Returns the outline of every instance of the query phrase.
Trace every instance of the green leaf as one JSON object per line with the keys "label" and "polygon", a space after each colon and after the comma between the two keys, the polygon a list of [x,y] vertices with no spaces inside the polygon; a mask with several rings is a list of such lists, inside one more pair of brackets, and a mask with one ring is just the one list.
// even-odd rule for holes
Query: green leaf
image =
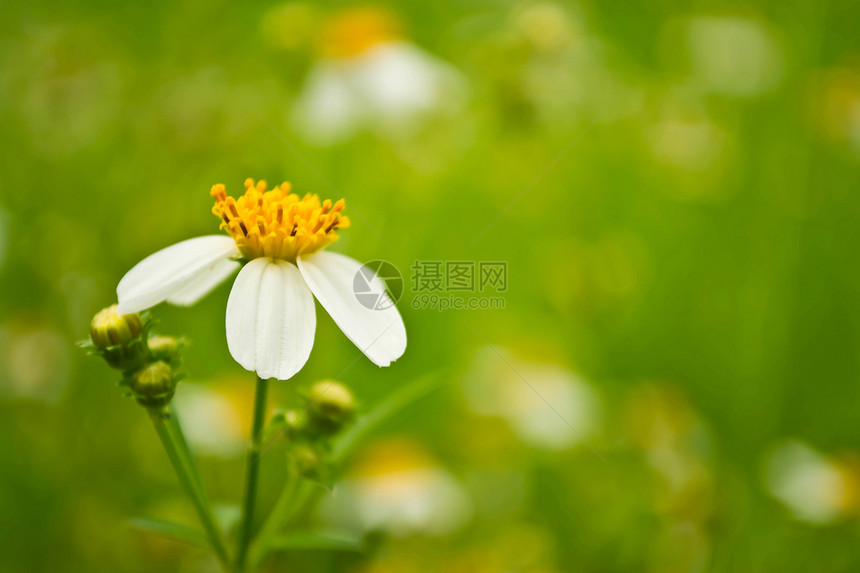
{"label": "green leaf", "polygon": [[351,532],[335,531],[302,531],[287,533],[277,537],[272,540],[270,547],[273,551],[284,550],[321,550],[362,552],[363,546],[361,537]]}
{"label": "green leaf", "polygon": [[131,527],[143,531],[149,532],[159,536],[196,546],[209,549],[210,545],[204,533],[187,526],[163,520],[140,517],[130,520]]}
{"label": "green leaf", "polygon": [[334,445],[332,453],[332,458],[335,463],[342,461],[343,457],[348,454],[351,448],[373,430],[398,413],[438,388],[448,379],[447,372],[443,371],[435,371],[427,374],[411,382],[379,403],[366,414],[359,417],[355,424],[348,429]]}

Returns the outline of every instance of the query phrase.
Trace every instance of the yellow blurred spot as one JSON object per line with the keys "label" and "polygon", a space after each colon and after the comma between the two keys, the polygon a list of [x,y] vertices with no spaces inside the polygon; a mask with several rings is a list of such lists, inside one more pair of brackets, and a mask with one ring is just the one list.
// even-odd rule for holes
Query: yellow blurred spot
{"label": "yellow blurred spot", "polygon": [[817,78],[815,85],[820,85],[819,92],[812,102],[812,113],[818,117],[816,122],[826,138],[838,142],[845,142],[852,146],[856,152],[860,152],[860,70],[847,68],[839,68],[826,72],[821,78]]}
{"label": "yellow blurred spot", "polygon": [[366,6],[368,7],[351,8],[340,11],[329,20],[323,29],[320,36],[320,51],[324,56],[333,57],[346,57],[359,54],[380,43],[397,40],[403,37],[401,24],[398,18],[391,12],[382,8]]}
{"label": "yellow blurred spot", "polygon": [[529,6],[518,12],[515,17],[515,23],[525,38],[537,49],[544,52],[552,52],[562,49],[571,43],[574,37],[570,22],[565,12],[560,6],[550,3],[542,3]]}
{"label": "yellow blurred spot", "polygon": [[704,116],[693,114],[676,114],[664,119],[654,126],[650,134],[650,138],[653,154],[663,164],[686,171],[697,172],[706,171],[716,164],[724,152],[723,136],[720,130]]}
{"label": "yellow blurred spot", "polygon": [[433,461],[419,445],[409,440],[403,439],[391,439],[386,441],[377,443],[366,450],[351,472],[354,476],[365,477],[409,470],[432,467],[435,465]]}

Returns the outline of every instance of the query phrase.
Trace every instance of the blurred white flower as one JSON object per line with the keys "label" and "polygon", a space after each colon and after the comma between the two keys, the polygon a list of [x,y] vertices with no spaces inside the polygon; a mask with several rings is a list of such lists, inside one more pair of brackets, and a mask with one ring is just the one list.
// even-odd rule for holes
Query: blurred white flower
{"label": "blurred white flower", "polygon": [[0,326],[0,377],[4,382],[0,386],[0,396],[27,399],[51,403],[56,403],[61,397],[68,383],[69,377],[69,341],[56,329],[47,325],[33,325],[23,321],[11,321]]}
{"label": "blurred white flower", "polygon": [[734,134],[714,119],[708,108],[708,101],[700,89],[687,84],[673,86],[654,97],[652,119],[644,124],[644,142],[655,161],[659,166],[661,175],[667,182],[659,187],[662,193],[676,200],[693,201],[710,201],[723,199],[733,192],[733,187],[724,185],[725,179],[731,172],[731,168],[737,160],[737,146]]}
{"label": "blurred white flower", "polygon": [[469,407],[479,415],[502,417],[522,440],[533,446],[553,450],[570,448],[588,439],[598,431],[602,414],[602,407],[598,396],[588,383],[571,371],[555,364],[525,362],[504,349],[497,349],[506,357],[503,361],[492,349],[484,348],[476,354],[472,367],[463,380],[464,393]]}
{"label": "blurred white flower", "polygon": [[184,433],[189,443],[200,455],[227,458],[238,457],[244,453],[248,438],[246,429],[249,423],[246,413],[250,407],[242,397],[230,392],[228,388],[240,387],[240,385],[223,386],[224,390],[204,384],[182,382],[182,391],[177,393],[174,399],[174,404],[180,418]]}
{"label": "blurred white flower", "polygon": [[403,440],[391,440],[369,447],[348,478],[336,485],[333,495],[324,501],[319,510],[323,519],[334,524],[363,531],[384,530],[397,537],[406,537],[418,534],[443,535],[451,532],[462,526],[472,513],[472,504],[463,487],[450,473],[434,462],[418,444]]}
{"label": "blurred white flower", "polygon": [[307,141],[320,145],[329,145],[343,141],[363,131],[375,132],[383,136],[398,139],[411,136],[434,115],[457,110],[464,102],[469,88],[465,78],[455,67],[401,38],[396,20],[390,13],[377,9],[367,8],[348,10],[334,18],[325,31],[325,54],[313,65],[292,110],[292,123]]}
{"label": "blurred white flower", "polygon": [[624,415],[627,437],[631,445],[641,450],[647,462],[657,477],[654,499],[656,509],[662,513],[672,515],[683,515],[688,519],[705,520],[710,515],[714,488],[710,458],[711,444],[710,434],[694,407],[683,391],[665,383],[645,383],[633,387],[628,394]]}
{"label": "blurred white flower", "polygon": [[765,483],[768,493],[786,506],[796,519],[813,524],[823,525],[834,522],[855,505],[856,497],[857,479],[837,461],[829,458],[802,442],[790,440],[778,445],[767,457],[765,464]]}
{"label": "blurred white flower", "polygon": [[775,37],[765,24],[753,19],[741,17],[718,17],[709,16],[692,18],[687,24],[686,39],[694,75],[701,86],[716,93],[742,97],[751,97],[759,95],[776,87],[782,78],[784,67],[784,55]]}
{"label": "blurred white flower", "polygon": [[294,107],[292,116],[295,127],[309,141],[318,145],[327,145],[343,141],[364,130],[373,131],[394,138],[407,137],[421,127],[428,116],[444,109],[459,106],[463,99],[466,88],[465,80],[454,67],[407,42],[398,41],[379,44],[358,55],[341,58],[323,58],[315,64]]}
{"label": "blurred white flower", "polygon": [[726,153],[726,137],[722,130],[702,114],[690,113],[685,114],[675,113],[668,115],[656,123],[651,129],[648,138],[655,158],[663,164],[688,171],[699,172],[709,169]]}

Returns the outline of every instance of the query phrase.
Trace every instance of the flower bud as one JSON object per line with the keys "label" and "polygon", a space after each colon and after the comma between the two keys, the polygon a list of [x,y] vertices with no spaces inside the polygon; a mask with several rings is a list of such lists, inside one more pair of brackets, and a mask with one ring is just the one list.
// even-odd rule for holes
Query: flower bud
{"label": "flower bud", "polygon": [[182,342],[174,337],[166,336],[151,336],[148,341],[148,345],[152,359],[158,361],[163,361],[169,364],[178,364],[181,358],[180,351],[182,347]]}
{"label": "flower bud", "polygon": [[117,314],[117,304],[104,309],[95,315],[90,324],[90,336],[93,344],[97,347],[102,349],[117,345],[126,346],[138,338],[143,329],[143,325],[140,317],[137,313],[121,315]]}
{"label": "flower bud", "polygon": [[313,447],[303,444],[296,446],[293,450],[292,455],[295,465],[296,471],[303,477],[311,479],[315,479],[319,477],[322,466],[322,459],[318,452]]}
{"label": "flower bud", "polygon": [[142,335],[145,329],[143,321],[137,313],[121,315],[117,314],[117,304],[104,309],[95,315],[90,324],[90,333],[91,345],[83,344],[85,348],[95,349],[95,353],[101,355],[112,368],[125,372],[131,371],[141,366],[147,359],[148,351]]}
{"label": "flower bud", "polygon": [[142,368],[131,376],[130,388],[138,403],[149,408],[158,408],[167,405],[173,397],[176,385],[173,371],[169,365],[162,361],[157,361]]}
{"label": "flower bud", "polygon": [[292,439],[304,432],[307,427],[308,419],[306,411],[294,410],[290,410],[284,413],[284,422],[289,435]]}
{"label": "flower bud", "polygon": [[352,393],[344,384],[329,380],[319,382],[313,385],[308,394],[308,413],[312,426],[321,433],[330,435],[336,433],[352,420],[355,410],[355,401]]}
{"label": "flower bud", "polygon": [[282,411],[284,410],[276,410],[273,414],[265,430],[265,437],[263,441],[265,442],[272,438],[280,438],[285,436],[289,442],[296,442],[304,441],[306,437],[304,433],[307,426],[307,416],[304,411],[294,410]]}

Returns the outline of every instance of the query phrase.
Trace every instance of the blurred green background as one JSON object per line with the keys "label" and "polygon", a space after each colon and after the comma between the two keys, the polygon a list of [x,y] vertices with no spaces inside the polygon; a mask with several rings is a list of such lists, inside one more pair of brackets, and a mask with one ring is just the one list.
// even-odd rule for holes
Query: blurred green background
{"label": "blurred green background", "polygon": [[[341,485],[307,520],[351,528],[375,540],[364,554],[304,551],[276,558],[269,570],[386,572],[751,571],[855,571],[860,565],[860,269],[855,261],[860,239],[860,5],[850,0],[722,3],[436,1],[431,3],[105,2],[0,3],[0,572],[212,571],[216,564],[202,552],[131,529],[127,520],[139,514],[196,523],[142,410],[115,385],[115,374],[74,347],[94,313],[115,301],[115,283],[141,258],[176,241],[218,231],[207,190],[219,181],[237,196],[246,177],[291,181],[296,191],[347,199],[352,225],[332,249],[362,260],[391,260],[408,281],[400,306],[410,339],[405,356],[387,370],[372,366],[320,310],[316,346],[304,371],[274,389],[276,405],[318,378],[341,377],[367,408],[427,373],[445,378],[441,388],[395,417],[373,436]],[[214,499],[225,506],[238,502],[254,377],[231,360],[224,339],[226,284],[193,308],[157,307],[158,331],[191,340],[177,401]],[[506,261],[509,283],[502,310],[415,309],[410,269],[416,260]],[[263,505],[274,497],[283,456],[274,449],[264,460]]]}

